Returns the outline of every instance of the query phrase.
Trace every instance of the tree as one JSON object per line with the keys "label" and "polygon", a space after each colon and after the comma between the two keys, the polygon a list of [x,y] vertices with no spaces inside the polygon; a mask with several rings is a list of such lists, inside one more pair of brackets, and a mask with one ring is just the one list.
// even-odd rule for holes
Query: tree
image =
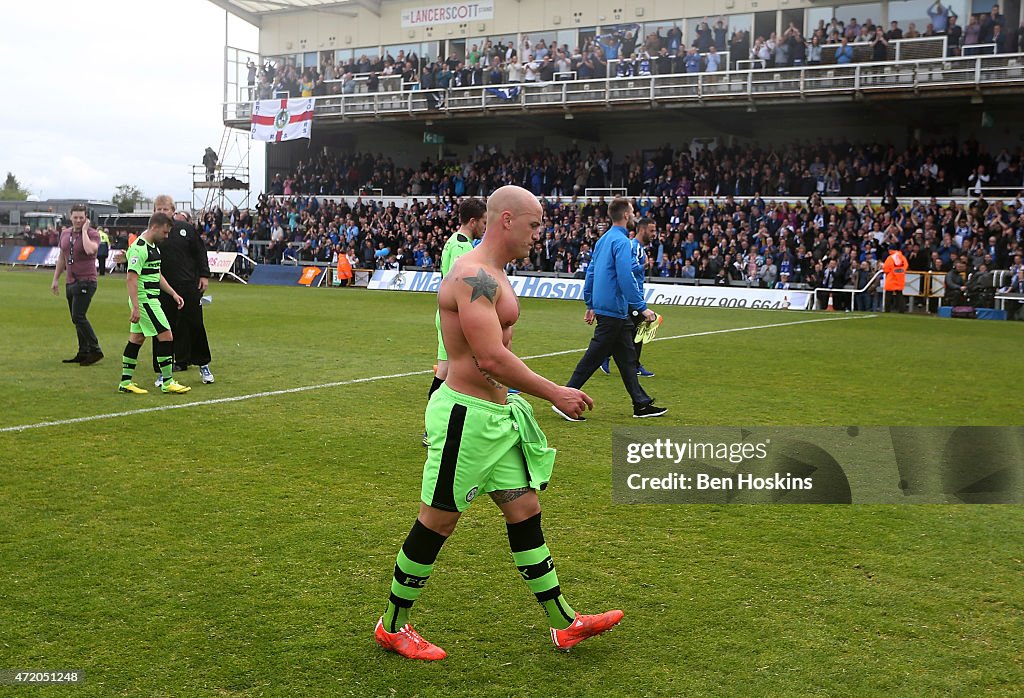
{"label": "tree", "polygon": [[2,189],[0,189],[0,200],[11,201],[21,201],[26,200],[30,193],[29,191],[23,188],[13,173],[8,172]]}
{"label": "tree", "polygon": [[118,207],[118,213],[133,213],[137,205],[145,197],[139,188],[132,185],[123,184],[116,187],[115,193],[112,198],[112,202]]}

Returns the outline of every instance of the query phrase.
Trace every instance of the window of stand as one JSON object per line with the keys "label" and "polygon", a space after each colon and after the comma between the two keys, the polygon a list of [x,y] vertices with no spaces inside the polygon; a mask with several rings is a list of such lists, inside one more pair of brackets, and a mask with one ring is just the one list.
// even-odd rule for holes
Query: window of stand
{"label": "window of stand", "polygon": [[[934,0],[891,0],[889,4],[889,21],[897,21],[900,29],[906,34],[912,21],[915,25],[915,29],[923,35],[931,21],[927,10],[934,4]],[[959,24],[965,25],[968,6],[967,0],[952,0],[941,2],[951,13],[957,15]],[[988,2],[987,11],[991,9],[992,2]],[[885,30],[889,30],[890,26],[886,25]]]}

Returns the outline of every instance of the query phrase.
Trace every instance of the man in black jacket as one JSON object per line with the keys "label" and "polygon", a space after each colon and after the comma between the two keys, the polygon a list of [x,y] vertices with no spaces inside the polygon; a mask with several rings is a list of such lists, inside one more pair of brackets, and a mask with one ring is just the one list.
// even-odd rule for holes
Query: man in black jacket
{"label": "man in black jacket", "polygon": [[182,212],[174,216],[175,207],[173,199],[167,195],[159,195],[154,201],[154,211],[174,217],[171,233],[160,246],[162,261],[162,273],[170,285],[184,300],[184,306],[179,310],[171,297],[161,291],[160,301],[174,335],[174,371],[185,371],[189,365],[198,365],[203,383],[214,383],[214,377],[209,368],[211,354],[202,312],[201,299],[207,288],[210,274],[206,249],[198,233]]}

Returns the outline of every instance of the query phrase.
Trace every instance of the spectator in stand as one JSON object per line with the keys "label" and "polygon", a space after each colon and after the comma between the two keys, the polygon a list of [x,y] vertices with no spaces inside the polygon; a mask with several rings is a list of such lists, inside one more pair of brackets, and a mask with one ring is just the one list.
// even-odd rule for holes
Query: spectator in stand
{"label": "spectator in stand", "polygon": [[873,275],[868,261],[864,260],[859,263],[857,270],[854,276],[854,288],[858,290],[864,289],[863,291],[855,294],[855,310],[866,312],[872,310],[872,300],[877,282],[871,283],[871,279]]}
{"label": "spectator in stand", "polygon": [[970,193],[979,198],[983,196],[983,189],[989,182],[991,178],[987,172],[984,164],[979,164],[972,173],[968,176],[967,180],[970,185]]}
{"label": "spectator in stand", "polygon": [[791,22],[781,38],[776,41],[774,53],[774,63],[776,67],[787,67],[791,65],[790,46],[790,38],[796,30],[795,24]]}
{"label": "spectator in stand", "polygon": [[751,48],[750,59],[753,63],[754,67],[763,69],[768,66],[772,58],[772,52],[768,47],[764,38],[759,36],[755,41],[755,45]]}
{"label": "spectator in stand", "polygon": [[981,31],[981,26],[976,15],[971,15],[963,34],[963,48],[962,52],[964,56],[976,55],[977,49],[971,48],[980,43]]}
{"label": "spectator in stand", "polygon": [[666,36],[667,44],[666,48],[670,54],[675,54],[679,49],[683,47],[683,34],[679,26],[676,24],[668,30]]}
{"label": "spectator in stand", "polygon": [[1008,312],[1008,319],[1013,320],[1018,318],[1021,314],[1021,309],[1024,308],[1024,267],[1018,267],[1015,273],[1012,274],[1012,280],[1008,287],[1001,289],[1001,293],[1017,294],[1021,296],[1022,300],[1010,300],[1005,303],[1005,307]]}
{"label": "spectator in stand", "polygon": [[774,259],[770,256],[766,256],[762,267],[759,274],[760,287],[770,289],[775,287],[776,281],[778,277],[778,268],[775,263]]}
{"label": "spectator in stand", "polygon": [[881,27],[877,27],[873,41],[871,42],[872,50],[872,61],[877,62],[887,61],[888,57],[888,42]]}
{"label": "spectator in stand", "polygon": [[540,64],[532,54],[526,54],[526,61],[523,66],[525,72],[524,75],[524,82],[530,83],[537,82],[539,79]]}
{"label": "spectator in stand", "polygon": [[1004,34],[1001,25],[995,25],[993,29],[993,34],[990,42],[995,44],[994,53],[1011,53],[1016,51],[1016,36],[1010,33]]}
{"label": "spectator in stand", "polygon": [[765,42],[765,48],[767,49],[768,53],[767,67],[774,67],[775,63],[776,48],[778,43],[778,39],[775,32],[771,32],[771,33]]}
{"label": "spectator in stand", "polygon": [[936,34],[941,34],[946,33],[948,26],[948,22],[950,15],[949,7],[943,6],[941,0],[937,0],[928,8],[927,13],[930,19]]}
{"label": "spectator in stand", "polygon": [[957,15],[950,15],[948,19],[947,32],[947,56],[957,56],[961,55],[961,44],[963,40],[963,29],[957,24]]}
{"label": "spectator in stand", "polygon": [[685,71],[688,73],[697,73],[701,71],[701,57],[698,53],[698,49],[695,47],[691,47],[686,55],[685,64]]}
{"label": "spectator in stand", "polygon": [[706,59],[706,63],[705,72],[718,72],[721,68],[721,57],[717,52],[715,45],[712,45],[709,49]]}
{"label": "spectator in stand", "polygon": [[838,64],[848,64],[853,62],[854,58],[854,52],[853,47],[849,45],[848,39],[845,35],[841,40],[840,46],[836,48],[835,57],[835,62]]}
{"label": "spectator in stand", "polygon": [[789,45],[789,54],[791,65],[797,67],[805,65],[807,61],[807,45],[799,30],[794,29],[787,40]]}
{"label": "spectator in stand", "polygon": [[713,46],[720,51],[724,51],[727,47],[728,25],[724,17],[720,16],[716,22],[712,32]]}
{"label": "spectator in stand", "polygon": [[713,43],[713,39],[712,32],[709,26],[707,17],[697,25],[695,32],[695,39],[693,45],[697,50],[698,53],[706,53]]}
{"label": "spectator in stand", "polygon": [[730,68],[734,68],[739,60],[744,60],[750,50],[750,37],[749,32],[742,30],[738,30],[733,32],[728,45]]}
{"label": "spectator in stand", "polygon": [[257,67],[252,58],[249,58],[246,65],[247,69],[247,78],[248,98],[251,102],[255,97],[255,90],[257,75]]}
{"label": "spectator in stand", "polygon": [[672,71],[672,59],[667,48],[663,47],[659,50],[657,57],[654,60],[654,69],[657,75],[661,75],[670,74]]}
{"label": "spectator in stand", "polygon": [[894,20],[890,24],[890,29],[885,35],[886,40],[889,41],[898,40],[903,38],[903,34],[902,30],[898,27],[898,22]]}
{"label": "spectator in stand", "polygon": [[513,55],[507,65],[507,83],[519,83],[523,82],[524,76],[524,68],[519,64],[517,56]]}

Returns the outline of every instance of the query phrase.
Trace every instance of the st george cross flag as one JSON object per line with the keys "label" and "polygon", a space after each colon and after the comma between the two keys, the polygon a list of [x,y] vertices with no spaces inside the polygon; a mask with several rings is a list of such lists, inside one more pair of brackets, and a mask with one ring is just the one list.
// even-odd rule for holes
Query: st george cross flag
{"label": "st george cross flag", "polygon": [[270,141],[277,142],[301,138],[310,138],[314,106],[314,98],[264,100],[255,102],[251,119],[251,139],[259,141]]}

